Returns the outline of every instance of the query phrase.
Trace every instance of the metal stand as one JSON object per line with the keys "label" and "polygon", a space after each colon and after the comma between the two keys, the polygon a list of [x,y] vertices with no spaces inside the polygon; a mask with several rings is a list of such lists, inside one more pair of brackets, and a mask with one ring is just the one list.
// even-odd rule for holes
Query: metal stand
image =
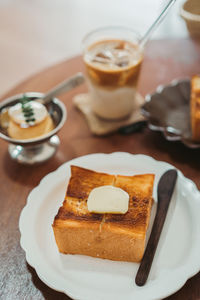
{"label": "metal stand", "polygon": [[8,151],[12,159],[22,164],[30,165],[42,163],[46,161],[52,157],[55,154],[58,147],[60,143],[60,141],[57,135],[54,135],[47,141],[43,143],[34,145],[32,146],[23,146],[19,145],[9,144],[8,149]]}

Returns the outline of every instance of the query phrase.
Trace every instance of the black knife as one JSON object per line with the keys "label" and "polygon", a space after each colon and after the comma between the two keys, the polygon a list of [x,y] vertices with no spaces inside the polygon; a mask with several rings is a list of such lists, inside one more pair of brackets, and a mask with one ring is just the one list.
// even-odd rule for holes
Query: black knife
{"label": "black knife", "polygon": [[145,284],[149,274],[153,260],[162,230],[164,224],[168,209],[171,198],[173,193],[177,178],[177,171],[174,169],[169,170],[163,174],[158,184],[157,192],[158,198],[157,210],[152,229],[150,237],[148,242],[139,268],[135,279],[135,283],[139,286],[143,286]]}

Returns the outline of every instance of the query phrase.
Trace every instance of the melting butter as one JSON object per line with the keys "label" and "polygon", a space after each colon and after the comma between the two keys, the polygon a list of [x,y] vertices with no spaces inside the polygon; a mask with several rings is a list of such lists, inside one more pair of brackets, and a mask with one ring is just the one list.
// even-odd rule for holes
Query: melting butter
{"label": "melting butter", "polygon": [[102,186],[95,188],[90,192],[87,203],[88,209],[90,212],[97,213],[103,213],[124,214],[128,211],[129,201],[129,194],[120,188],[109,185],[104,185],[106,186]]}

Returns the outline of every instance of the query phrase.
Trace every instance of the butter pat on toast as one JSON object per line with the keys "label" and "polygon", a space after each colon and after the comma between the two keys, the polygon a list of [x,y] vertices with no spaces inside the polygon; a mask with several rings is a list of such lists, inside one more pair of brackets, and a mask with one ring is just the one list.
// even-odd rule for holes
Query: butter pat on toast
{"label": "butter pat on toast", "polygon": [[191,82],[191,88],[190,107],[191,124],[192,134],[192,139],[197,142],[200,142],[200,76],[196,75],[192,77]]}
{"label": "butter pat on toast", "polygon": [[[154,174],[149,174],[129,176],[111,175],[90,170],[75,166],[71,166],[71,175],[67,189],[65,199],[54,220],[53,227],[55,238],[59,251],[66,254],[79,254],[120,261],[126,261],[139,262],[142,258],[144,252],[146,235],[149,222],[152,204],[152,197],[154,178]],[[107,214],[89,213],[87,206],[87,200],[90,193],[94,188],[106,185],[111,185],[121,188],[129,194],[129,205],[127,213],[123,214]]]}

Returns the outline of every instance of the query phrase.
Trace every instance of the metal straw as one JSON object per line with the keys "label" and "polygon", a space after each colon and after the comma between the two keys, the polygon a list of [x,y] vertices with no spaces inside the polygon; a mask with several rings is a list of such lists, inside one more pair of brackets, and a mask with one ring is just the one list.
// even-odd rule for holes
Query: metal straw
{"label": "metal straw", "polygon": [[157,18],[156,19],[147,31],[142,38],[139,43],[141,47],[145,47],[144,46],[148,40],[150,36],[155,29],[160,23],[164,18],[168,12],[170,8],[176,1],[177,0],[170,0],[168,3]]}

